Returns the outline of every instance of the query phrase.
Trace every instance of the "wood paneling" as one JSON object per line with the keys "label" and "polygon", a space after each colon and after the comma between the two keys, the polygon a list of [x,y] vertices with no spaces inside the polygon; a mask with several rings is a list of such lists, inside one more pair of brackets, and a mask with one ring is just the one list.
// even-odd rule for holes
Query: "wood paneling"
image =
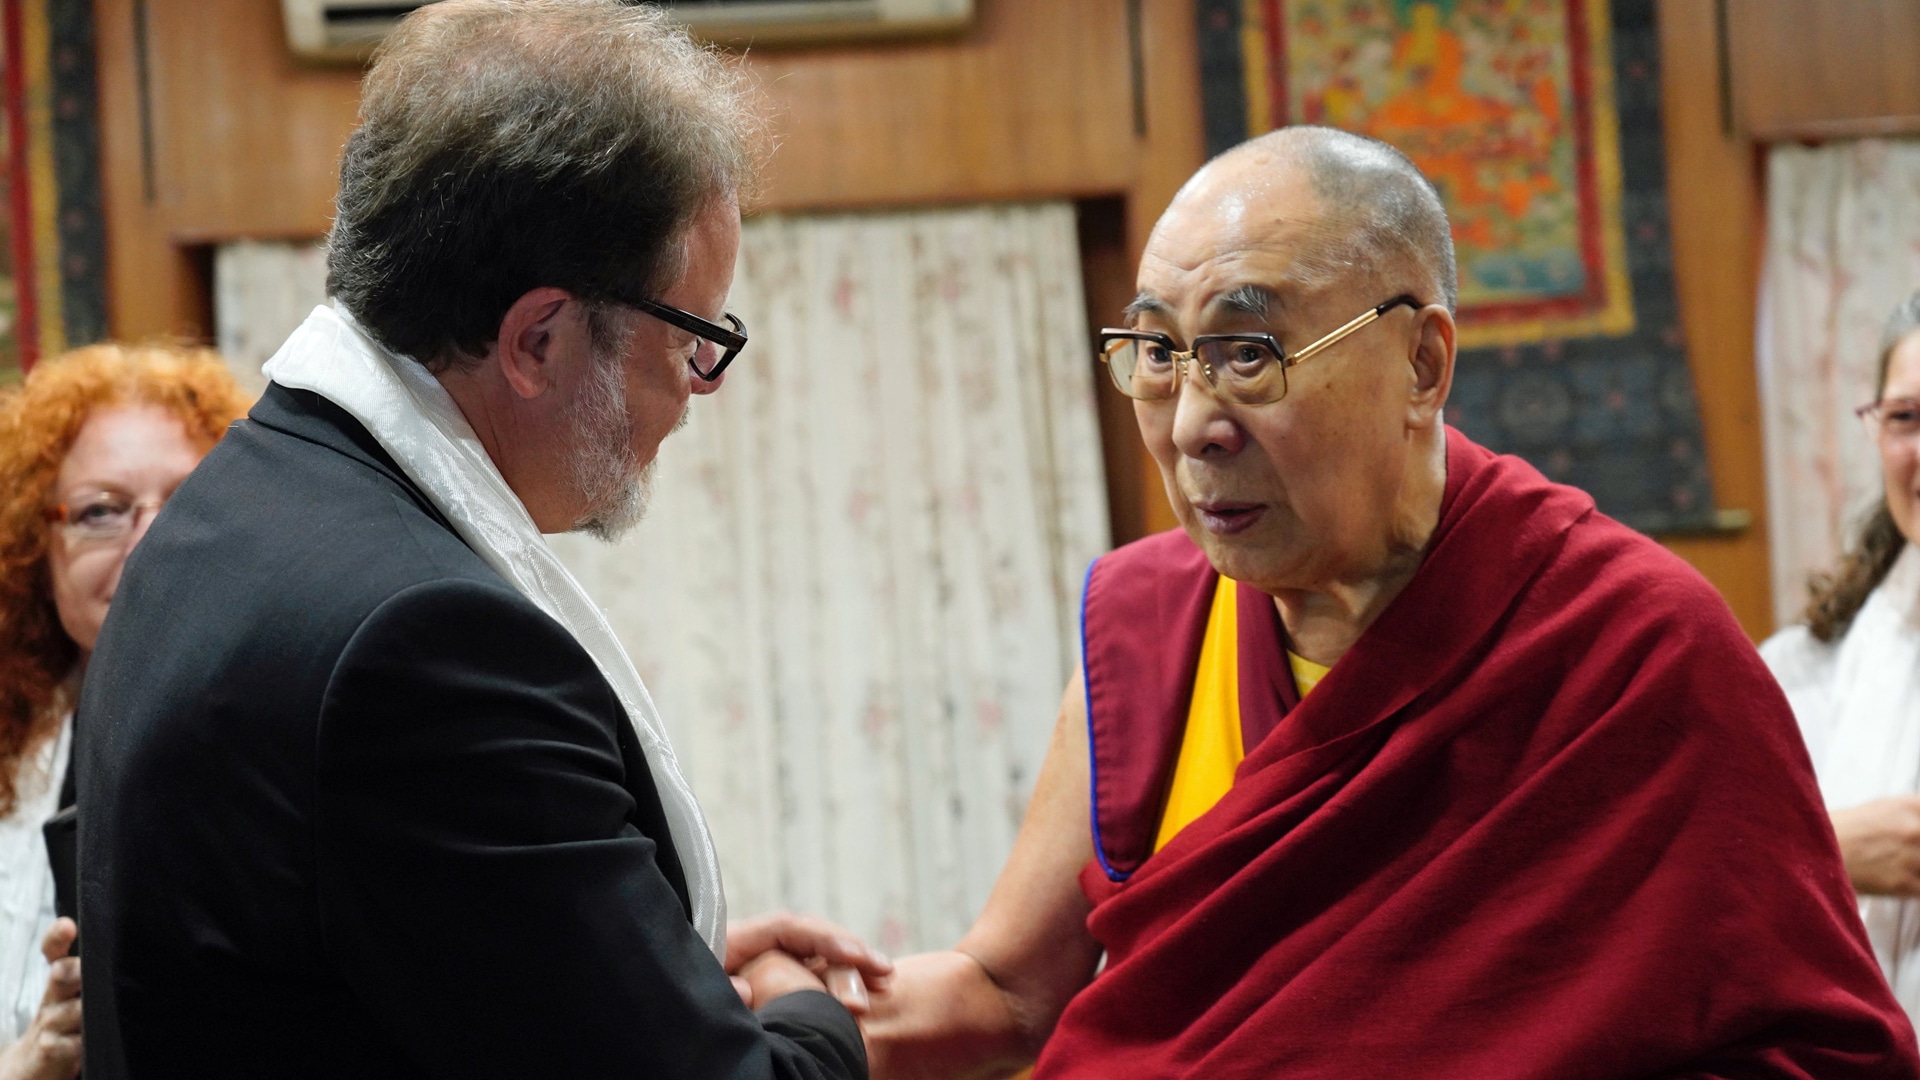
{"label": "wood paneling", "polygon": [[[244,237],[309,237],[322,235],[328,224],[339,150],[352,126],[358,96],[356,71],[301,68],[293,62],[284,44],[278,4],[237,0],[95,0],[100,65],[103,179],[107,223],[110,321],[116,336],[207,336],[202,247],[209,242]],[[143,116],[136,7],[145,6],[146,106]],[[150,176],[142,140],[152,147]]]}
{"label": "wood paneling", "polygon": [[1920,132],[1920,0],[1727,0],[1727,46],[1731,60],[1732,120],[1735,128],[1755,140],[1811,139]]}
{"label": "wood paneling", "polygon": [[[1121,480],[1107,485],[1111,536],[1116,547],[1155,532],[1149,516],[1148,497],[1160,489],[1144,486],[1143,459],[1151,467],[1138,432],[1133,403],[1116,388],[1104,364],[1095,359],[1093,365],[1103,456],[1107,476]],[[1120,199],[1085,200],[1079,204],[1079,234],[1091,350],[1097,349],[1097,333],[1103,327],[1117,324],[1116,316],[1134,296],[1136,259],[1127,247],[1126,204]]]}
{"label": "wood paneling", "polygon": [[1056,0],[1044,3],[984,0],[975,29],[957,41],[756,53],[748,58],[773,106],[782,143],[773,158],[766,193],[769,205],[785,209],[1115,193],[1130,189],[1136,172],[1128,44],[1123,0]]}
{"label": "wood paneling", "polygon": [[1761,207],[1753,146],[1743,138],[1723,134],[1720,119],[1718,48],[1713,0],[1666,0],[1658,7],[1669,203],[1676,288],[1703,421],[1718,505],[1751,511],[1752,525],[1736,533],[1668,539],[1667,546],[1689,561],[1720,589],[1749,634],[1757,638],[1772,632],[1762,440],[1754,355],[1754,323]]}

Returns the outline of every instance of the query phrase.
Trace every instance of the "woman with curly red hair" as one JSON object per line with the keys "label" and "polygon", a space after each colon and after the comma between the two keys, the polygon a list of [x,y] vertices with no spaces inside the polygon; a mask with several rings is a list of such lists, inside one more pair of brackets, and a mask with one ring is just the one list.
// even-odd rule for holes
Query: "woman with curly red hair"
{"label": "woman with curly red hair", "polygon": [[172,492],[248,404],[217,354],[201,349],[99,345],[76,350],[38,365],[21,384],[0,394],[0,1047],[0,1078],[70,1078],[79,1070],[80,961],[65,956],[76,934],[71,921],[53,917],[53,882],[40,826],[72,798],[69,774],[72,716],[85,664],[103,623],[125,559]]}

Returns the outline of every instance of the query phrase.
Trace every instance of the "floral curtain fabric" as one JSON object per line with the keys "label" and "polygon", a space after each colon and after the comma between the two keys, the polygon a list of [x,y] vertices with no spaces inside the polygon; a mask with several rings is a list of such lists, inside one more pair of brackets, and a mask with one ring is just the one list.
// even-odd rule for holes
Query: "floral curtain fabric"
{"label": "floral curtain fabric", "polygon": [[1920,140],[1857,140],[1812,147],[1781,144],[1768,152],[1767,236],[1758,343],[1764,422],[1775,612],[1781,626],[1798,621],[1807,601],[1809,575],[1835,567],[1862,513],[1880,492],[1878,454],[1852,409],[1874,398],[1880,335],[1887,316],[1900,300],[1920,286]]}
{"label": "floral curtain fabric", "polygon": [[768,217],[748,223],[730,308],[747,320],[752,340],[716,396],[694,399],[689,426],[663,445],[651,514],[630,539],[611,549],[583,537],[556,538],[556,548],[608,610],[660,705],[716,837],[734,913],[784,907],[826,913],[889,950],[947,946],[972,922],[1011,847],[1077,652],[1077,596],[1088,564],[1109,542],[1073,208],[1058,204],[829,217]]}

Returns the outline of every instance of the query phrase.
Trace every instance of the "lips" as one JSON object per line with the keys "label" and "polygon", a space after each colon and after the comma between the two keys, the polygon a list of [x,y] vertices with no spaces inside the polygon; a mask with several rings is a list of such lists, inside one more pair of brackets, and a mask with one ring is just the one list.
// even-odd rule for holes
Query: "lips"
{"label": "lips", "polygon": [[1193,508],[1208,531],[1217,535],[1233,535],[1252,527],[1266,511],[1263,504],[1220,500],[1192,503]]}

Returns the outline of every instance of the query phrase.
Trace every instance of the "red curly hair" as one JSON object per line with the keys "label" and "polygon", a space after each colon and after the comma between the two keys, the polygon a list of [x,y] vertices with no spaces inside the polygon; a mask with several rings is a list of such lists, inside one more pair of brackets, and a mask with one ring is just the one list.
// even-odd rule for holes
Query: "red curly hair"
{"label": "red curly hair", "polygon": [[12,814],[17,804],[16,782],[23,759],[57,728],[61,716],[72,704],[63,686],[80,653],[61,625],[53,599],[47,558],[52,528],[45,515],[62,463],[92,412],[121,405],[155,405],[177,417],[201,452],[211,448],[232,422],[244,415],[249,402],[219,356],[211,350],[164,345],[127,346],[104,344],[77,349],[35,366],[21,384],[0,392],[0,818]]}

